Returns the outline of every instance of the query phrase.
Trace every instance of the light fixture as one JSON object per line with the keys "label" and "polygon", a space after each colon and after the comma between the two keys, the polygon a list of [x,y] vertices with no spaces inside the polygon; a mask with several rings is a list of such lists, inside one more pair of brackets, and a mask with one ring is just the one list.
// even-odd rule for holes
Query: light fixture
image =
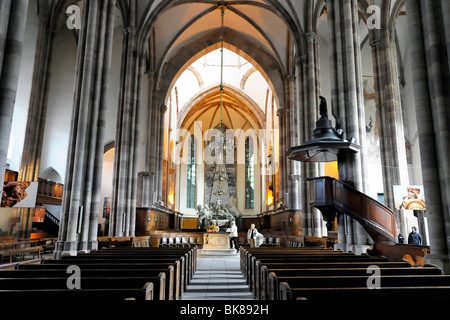
{"label": "light fixture", "polygon": [[220,6],[221,12],[221,32],[220,36],[221,44],[221,54],[220,75],[220,84],[219,88],[220,92],[220,129],[222,133],[222,137],[223,136],[225,131],[223,125],[223,90],[224,92],[223,83],[223,74],[224,64],[223,60],[224,52],[224,35],[223,33],[224,29],[224,25],[225,7],[224,3],[222,0],[222,5]]}
{"label": "light fixture", "polygon": [[224,53],[224,19],[226,6],[225,6],[223,0],[222,3],[219,7],[221,11],[221,31],[220,36],[221,46],[220,81],[219,90],[220,98],[220,102],[219,106],[220,110],[220,122],[219,129],[220,133],[219,141],[217,141],[218,145],[221,147],[222,163],[216,164],[214,175],[213,189],[211,195],[217,196],[219,199],[223,196],[226,196],[228,193],[228,178],[225,164],[223,164],[224,158],[224,152],[231,152],[234,147],[228,148],[226,137],[226,129],[223,123],[223,93],[224,89],[223,85]]}

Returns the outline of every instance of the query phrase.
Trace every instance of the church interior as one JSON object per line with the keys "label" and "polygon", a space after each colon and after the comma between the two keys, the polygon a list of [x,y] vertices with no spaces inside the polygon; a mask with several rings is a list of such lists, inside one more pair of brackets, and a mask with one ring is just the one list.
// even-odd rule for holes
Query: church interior
{"label": "church interior", "polygon": [[[191,294],[199,269],[219,262],[234,268],[223,276],[229,289],[235,271],[246,288],[240,299],[265,300],[326,299],[330,297],[387,299],[416,290],[420,299],[450,299],[450,106],[450,2],[441,0],[0,0],[0,177],[4,181],[0,212],[0,295],[2,299],[31,298],[39,294],[51,297],[89,298],[175,300],[214,296]],[[87,288],[69,288],[67,265],[75,265]],[[381,272],[379,290],[370,290],[368,267],[375,265]],[[28,286],[16,279],[28,279]]]}

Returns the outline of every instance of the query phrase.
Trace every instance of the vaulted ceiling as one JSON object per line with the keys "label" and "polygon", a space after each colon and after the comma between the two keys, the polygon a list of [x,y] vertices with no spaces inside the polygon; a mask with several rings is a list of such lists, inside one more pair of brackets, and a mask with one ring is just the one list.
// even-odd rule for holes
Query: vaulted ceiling
{"label": "vaulted ceiling", "polygon": [[[243,52],[257,61],[260,50],[264,51],[266,55],[270,54],[273,63],[279,69],[281,77],[289,73],[289,59],[295,55],[292,48],[298,45],[300,38],[301,23],[299,18],[304,7],[308,4],[323,2],[319,0],[297,1],[289,0],[274,1],[270,0],[234,0],[214,1],[200,0],[156,1],[138,0],[138,24],[137,29],[143,31],[137,42],[143,43],[149,39],[153,48],[152,63],[156,72],[160,73],[167,62],[181,50],[190,46],[192,42],[199,38],[211,45],[218,43],[220,39],[218,31],[221,26],[221,9],[223,4],[226,8],[224,18],[224,26],[232,36],[257,44],[258,52]],[[238,46],[238,50],[245,50]]]}
{"label": "vaulted ceiling", "polygon": [[[160,15],[155,24],[155,61],[165,60],[172,53],[198,35],[221,27],[221,11],[216,4],[204,3],[186,3],[171,7]],[[253,38],[266,47],[267,50],[280,62],[286,67],[286,56],[288,52],[289,41],[288,36],[288,29],[281,18],[272,11],[270,11],[267,5],[262,1],[233,1],[231,5],[228,5],[224,17],[224,26],[234,30],[242,34]],[[232,2],[224,1],[225,5]]]}

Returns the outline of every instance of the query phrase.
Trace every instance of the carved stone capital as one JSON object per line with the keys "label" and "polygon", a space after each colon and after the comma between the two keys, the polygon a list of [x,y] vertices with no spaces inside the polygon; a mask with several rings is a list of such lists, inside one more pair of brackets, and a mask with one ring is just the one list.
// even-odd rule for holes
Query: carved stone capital
{"label": "carved stone capital", "polygon": [[281,117],[285,114],[286,110],[287,109],[283,107],[278,109],[277,110],[276,115],[279,117]]}
{"label": "carved stone capital", "polygon": [[371,48],[376,49],[380,44],[380,40],[378,39],[376,39],[370,42],[370,44]]}
{"label": "carved stone capital", "polygon": [[320,44],[321,40],[319,36],[316,33],[312,32],[308,32],[304,34],[306,35],[304,36],[308,37],[306,38],[312,40],[316,45]]}
{"label": "carved stone capital", "polygon": [[286,78],[291,81],[295,81],[297,77],[297,76],[292,74],[288,74],[287,76],[286,74]]}
{"label": "carved stone capital", "polygon": [[297,64],[303,64],[307,63],[308,59],[308,57],[305,53],[304,55],[302,55],[298,57],[297,57],[296,61],[297,59]]}

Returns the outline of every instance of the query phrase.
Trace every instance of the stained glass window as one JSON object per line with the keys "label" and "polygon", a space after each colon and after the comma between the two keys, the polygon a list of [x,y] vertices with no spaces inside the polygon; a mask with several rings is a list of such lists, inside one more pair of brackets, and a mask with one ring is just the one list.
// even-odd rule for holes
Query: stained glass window
{"label": "stained glass window", "polygon": [[247,137],[245,143],[245,209],[254,209],[254,161],[253,140],[251,137]]}
{"label": "stained glass window", "polygon": [[196,152],[195,143],[195,139],[193,135],[189,139],[189,144],[187,164],[187,179],[186,198],[187,202],[186,203],[186,208],[195,208],[196,183],[196,165],[195,156]]}

